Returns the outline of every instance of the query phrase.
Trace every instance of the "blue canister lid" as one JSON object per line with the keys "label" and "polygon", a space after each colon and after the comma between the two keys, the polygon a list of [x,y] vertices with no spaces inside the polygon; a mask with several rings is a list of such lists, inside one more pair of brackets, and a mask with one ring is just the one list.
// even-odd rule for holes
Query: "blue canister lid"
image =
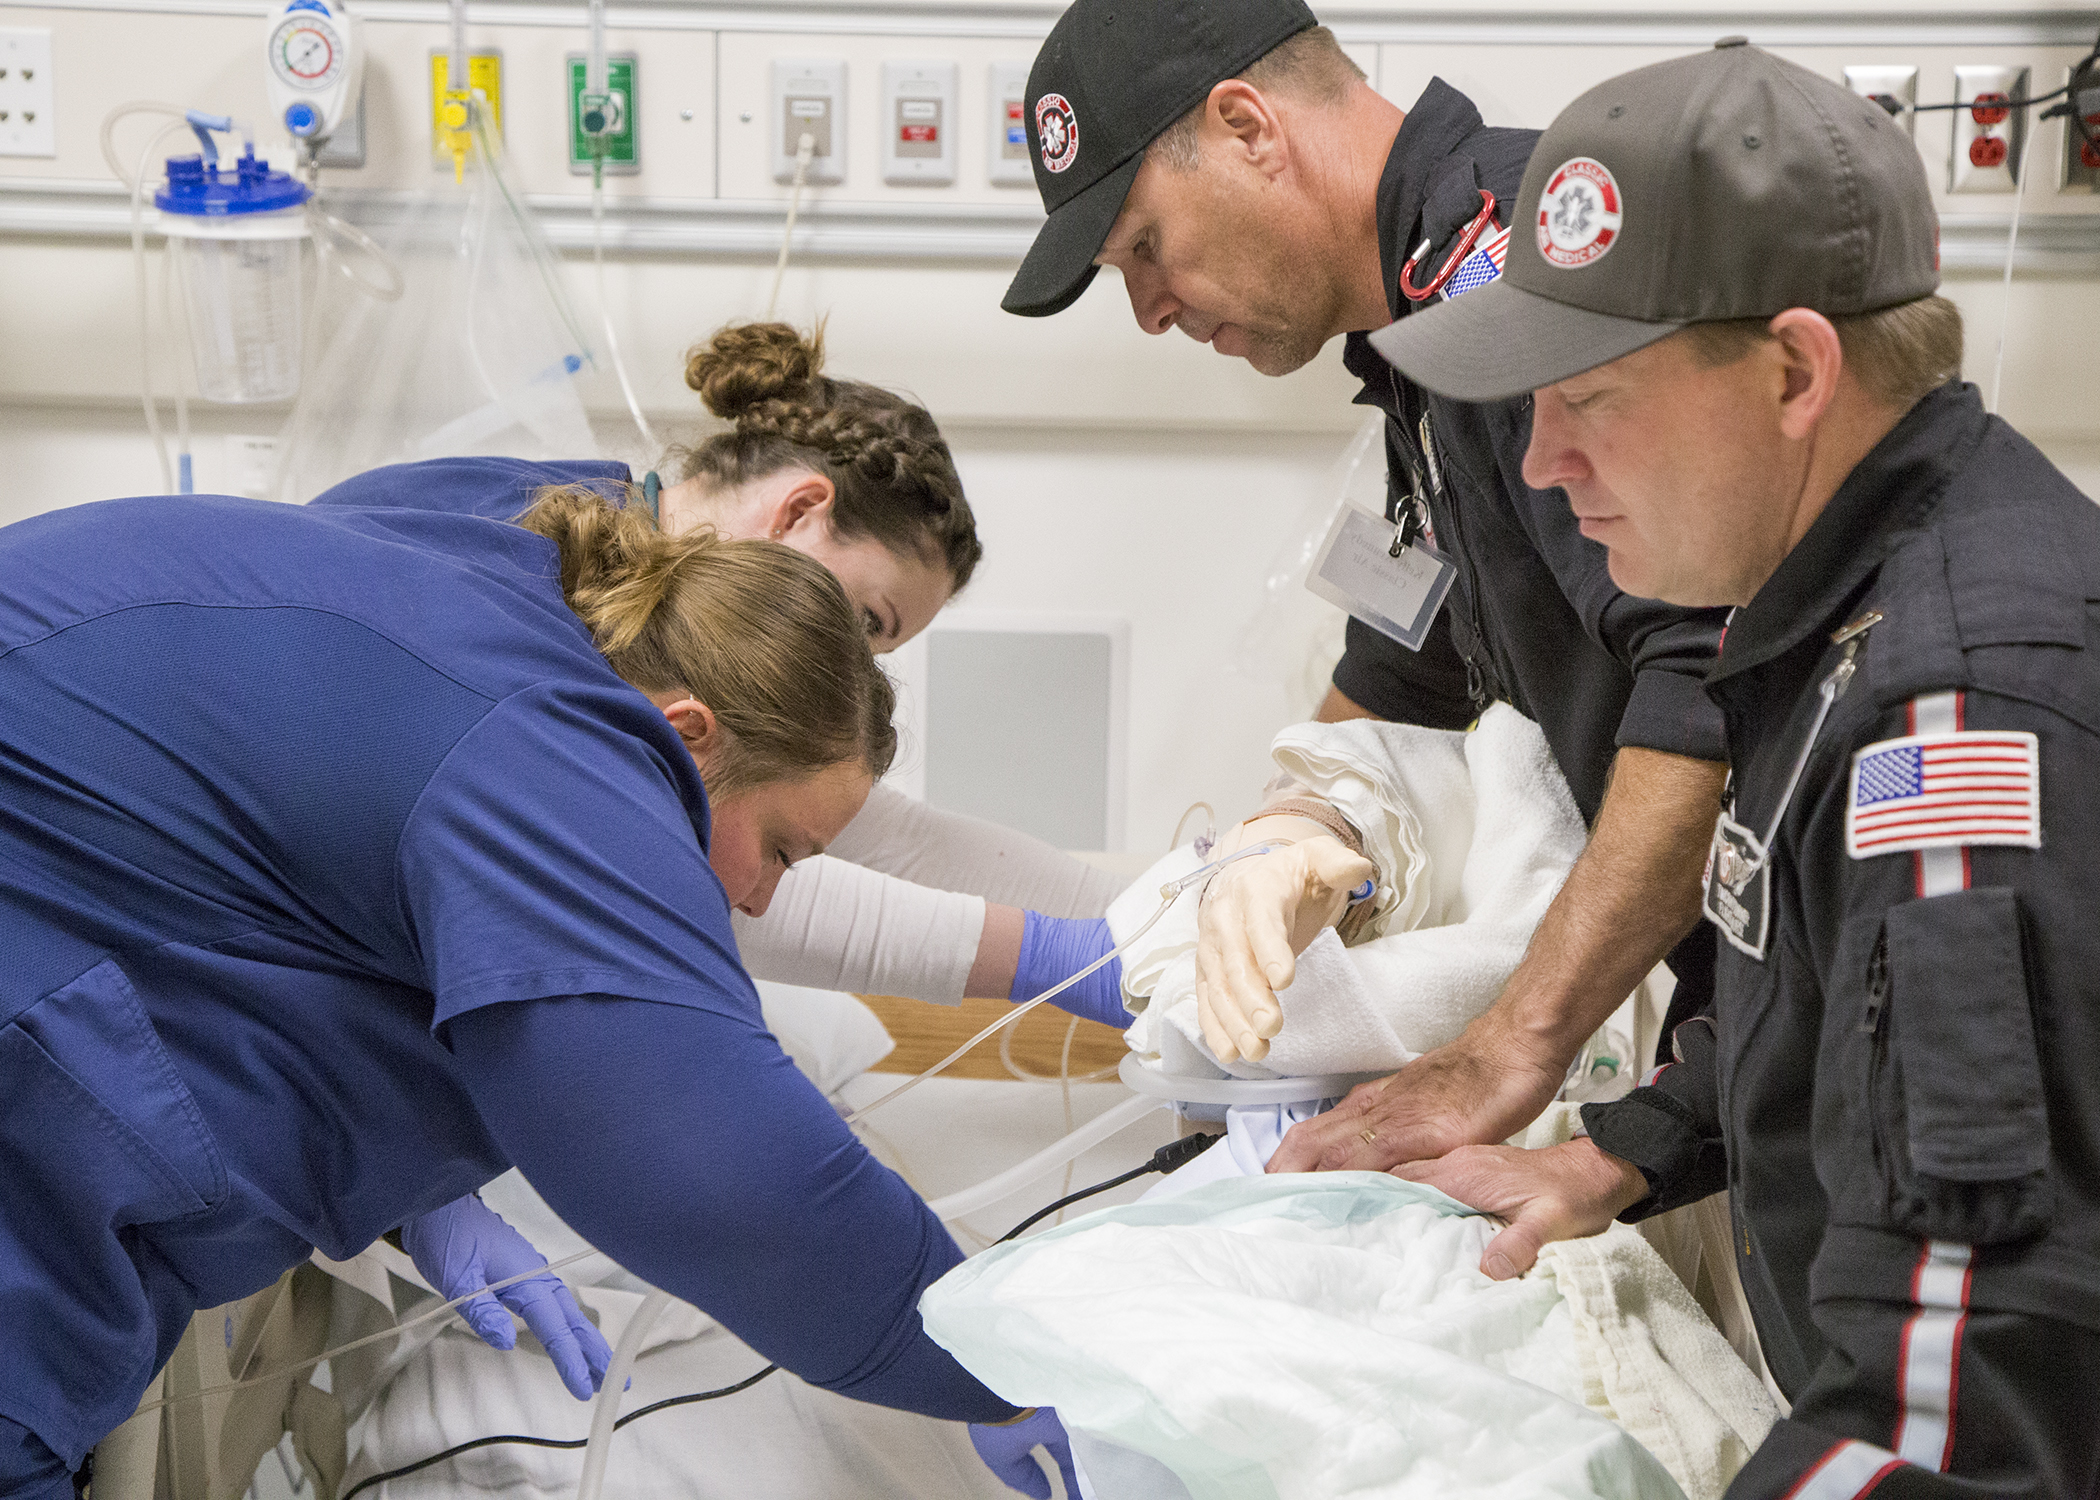
{"label": "blue canister lid", "polygon": [[230,166],[207,166],[199,154],[167,159],[167,182],[155,195],[155,205],[164,212],[203,217],[225,217],[270,212],[301,205],[311,197],[311,191],[290,174],[270,169],[266,162],[257,160],[250,150]]}

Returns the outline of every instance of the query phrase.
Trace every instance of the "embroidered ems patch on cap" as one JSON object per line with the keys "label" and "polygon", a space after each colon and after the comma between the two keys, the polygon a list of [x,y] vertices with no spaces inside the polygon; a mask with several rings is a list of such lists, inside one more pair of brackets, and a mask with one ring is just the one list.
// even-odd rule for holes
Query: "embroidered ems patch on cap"
{"label": "embroidered ems patch on cap", "polygon": [[1854,756],[1846,818],[1846,848],[1853,859],[1952,846],[1989,845],[2040,846],[2038,740],[2031,732],[1977,730],[1908,736],[1867,745]]}
{"label": "embroidered ems patch on cap", "polygon": [[1609,252],[1617,238],[1623,222],[1623,203],[1617,182],[1608,168],[1592,157],[1580,156],[1565,161],[1551,176],[1541,196],[1537,228],[1537,247],[1547,263],[1563,269],[1575,269],[1591,264]]}
{"label": "embroidered ems patch on cap", "polygon": [[1036,102],[1035,115],[1043,165],[1050,173],[1061,173],[1068,169],[1076,159],[1078,146],[1078,129],[1075,112],[1062,94],[1046,93]]}

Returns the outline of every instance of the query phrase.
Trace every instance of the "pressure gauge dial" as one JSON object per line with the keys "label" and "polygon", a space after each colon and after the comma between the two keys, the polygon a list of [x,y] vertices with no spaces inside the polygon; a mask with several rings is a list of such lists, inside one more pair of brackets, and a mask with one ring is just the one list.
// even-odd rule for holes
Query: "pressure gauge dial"
{"label": "pressure gauge dial", "polygon": [[283,83],[293,89],[319,91],[332,86],[342,71],[347,53],[341,37],[328,21],[308,10],[285,17],[272,34],[268,51],[274,72]]}

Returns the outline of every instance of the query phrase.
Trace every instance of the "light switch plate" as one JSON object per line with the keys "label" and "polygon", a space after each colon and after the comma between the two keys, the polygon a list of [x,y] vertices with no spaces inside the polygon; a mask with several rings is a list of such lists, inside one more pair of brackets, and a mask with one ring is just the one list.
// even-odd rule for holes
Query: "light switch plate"
{"label": "light switch plate", "polygon": [[1957,65],[1955,102],[1969,107],[1952,111],[1954,121],[1948,191],[1952,193],[1997,193],[2014,191],[2018,184],[2017,173],[2027,140],[2027,109],[2002,107],[1989,102],[1993,99],[2024,99],[2028,97],[2028,68],[1993,65]]}
{"label": "light switch plate", "polygon": [[884,60],[881,98],[882,162],[884,181],[895,186],[939,186],[953,183],[956,175],[956,124],[958,93],[958,68],[952,60]]}
{"label": "light switch plate", "polygon": [[0,157],[53,157],[57,156],[52,77],[52,34],[49,28],[0,28]]}
{"label": "light switch plate", "polygon": [[991,64],[989,97],[990,109],[988,140],[989,181],[994,185],[1033,187],[1034,181],[1026,116],[1029,62],[1010,62]]}
{"label": "light switch plate", "polygon": [[2079,73],[2066,69],[2066,85],[2070,102],[2085,122],[2094,139],[2091,145],[2072,118],[2063,118],[2064,146],[2059,191],[2085,194],[2100,193],[2100,64]]}
{"label": "light switch plate", "polygon": [[1883,96],[1891,97],[1905,107],[1898,117],[1906,130],[1915,136],[1915,114],[1911,112],[1917,101],[1917,83],[1918,69],[1914,66],[1892,65],[1860,65],[1844,67],[1844,82],[1853,92],[1863,97],[1872,98]]}
{"label": "light switch plate", "polygon": [[769,135],[774,179],[782,184],[792,183],[796,175],[799,138],[806,131],[814,138],[815,151],[804,179],[808,184],[835,184],[845,180],[847,139],[846,104],[847,65],[842,59],[776,58],[771,64],[770,119]]}

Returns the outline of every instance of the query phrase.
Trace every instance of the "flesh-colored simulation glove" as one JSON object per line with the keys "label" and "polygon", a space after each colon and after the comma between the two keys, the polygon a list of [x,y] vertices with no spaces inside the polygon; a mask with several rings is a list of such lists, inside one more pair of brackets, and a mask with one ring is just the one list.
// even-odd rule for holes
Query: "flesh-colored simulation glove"
{"label": "flesh-colored simulation glove", "polygon": [[[610,1346],[578,1306],[568,1287],[550,1273],[515,1282],[492,1294],[485,1290],[459,1306],[457,1312],[486,1343],[500,1351],[514,1348],[517,1334],[508,1311],[517,1313],[548,1352],[567,1390],[579,1400],[590,1400],[612,1360]],[[420,1272],[447,1301],[547,1263],[520,1233],[473,1193],[404,1224],[401,1242]]]}
{"label": "flesh-colored simulation glove", "polygon": [[[1275,992],[1288,987],[1295,977],[1295,959],[1324,928],[1335,925],[1346,912],[1353,892],[1376,877],[1373,864],[1324,831],[1274,850],[1235,861],[1212,875],[1199,905],[1196,987],[1200,1023],[1207,1043],[1221,1062],[1261,1060],[1282,1025],[1282,1011]],[[1277,820],[1264,819],[1242,826],[1237,843],[1242,847],[1259,841]]]}
{"label": "flesh-colored simulation glove", "polygon": [[[1027,1001],[1058,985],[1113,950],[1116,943],[1105,918],[1054,918],[1031,910],[1024,913],[1024,928],[1010,999],[1017,1002]],[[1054,1008],[1122,1030],[1132,1021],[1121,997],[1121,961],[1117,958],[1048,1001]]]}
{"label": "flesh-colored simulation glove", "polygon": [[1068,1437],[1052,1407],[1040,1407],[1018,1421],[1007,1424],[970,1424],[970,1436],[980,1457],[997,1478],[1011,1489],[1037,1500],[1052,1500],[1050,1482],[1032,1455],[1038,1445],[1046,1449],[1062,1478],[1066,1495],[1076,1500],[1080,1493]]}

